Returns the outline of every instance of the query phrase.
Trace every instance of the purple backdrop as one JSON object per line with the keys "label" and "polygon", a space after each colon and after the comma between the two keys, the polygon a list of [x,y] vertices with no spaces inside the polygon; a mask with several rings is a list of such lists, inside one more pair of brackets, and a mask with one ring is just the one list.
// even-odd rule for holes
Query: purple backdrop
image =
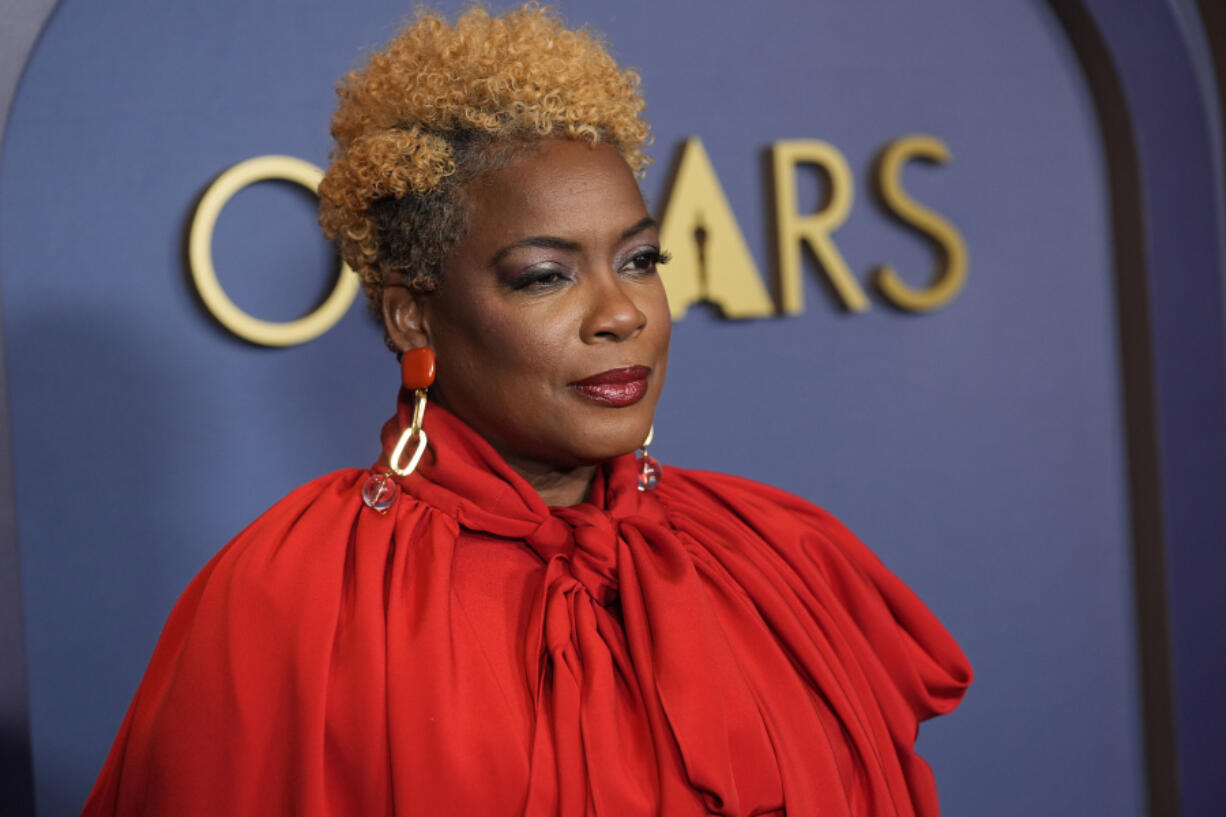
{"label": "purple backdrop", "polygon": [[[883,261],[920,285],[934,264],[929,245],[887,217],[870,195],[872,157],[888,141],[907,132],[932,133],[952,148],[949,165],[908,167],[903,184],[960,229],[971,254],[967,289],[945,309],[920,317],[892,311],[877,297],[864,315],[840,313],[810,267],[801,316],[732,323],[695,308],[678,327],[655,446],[663,461],[731,471],[783,486],[836,512],[931,603],[973,658],[979,678],[962,710],[923,729],[922,748],[936,769],[946,814],[1144,814],[1144,773],[1166,786],[1174,779],[1169,742],[1178,739],[1185,815],[1222,801],[1210,758],[1221,757],[1222,633],[1223,605],[1208,583],[1219,571],[1226,442],[1220,263],[1208,120],[1180,23],[1196,25],[1187,4],[1097,2],[998,6],[948,0],[926,4],[748,4],[563,2],[563,14],[606,31],[620,59],[641,67],[658,142],[645,190],[658,204],[674,149],[689,133],[702,136],[760,268],[770,269],[763,150],[778,138],[823,138],[849,158],[856,185],[852,215],[834,238],[858,278]],[[32,56],[9,119],[0,161],[0,275],[13,446],[15,538],[20,555],[30,724],[39,815],[75,814],[97,771],[169,608],[194,571],[243,524],[294,485],[328,469],[369,461],[394,396],[395,368],[360,306],[323,338],[285,351],[257,348],[228,337],[201,309],[185,276],[183,238],[195,198],[224,167],[255,154],[286,153],[324,164],[333,83],[361,49],[386,41],[405,8],[388,3],[225,2],[197,8],[61,2]],[[311,197],[274,184],[241,192],[222,215],[214,249],[224,285],[249,311],[281,320],[308,310],[329,282],[332,258],[314,228]],[[1138,642],[1138,626],[1165,614],[1163,586],[1137,563],[1169,571],[1178,733],[1164,717],[1165,630]],[[6,663],[4,716],[19,749],[25,701],[19,660]],[[2,587],[4,654],[20,656],[16,590]],[[821,180],[803,177],[801,202],[819,203]],[[734,395],[719,386],[729,368],[744,375]],[[0,558],[15,561],[12,522]],[[1145,745],[1163,750],[1145,766]]]}

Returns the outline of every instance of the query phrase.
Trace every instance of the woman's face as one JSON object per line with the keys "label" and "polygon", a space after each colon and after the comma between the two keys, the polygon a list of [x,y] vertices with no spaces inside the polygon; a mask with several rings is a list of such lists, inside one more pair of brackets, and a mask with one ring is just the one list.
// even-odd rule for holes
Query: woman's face
{"label": "woman's face", "polygon": [[408,310],[393,310],[400,324],[418,322],[416,338],[389,328],[402,346],[426,342],[437,352],[437,375],[432,395],[475,429],[523,475],[596,463],[637,448],[647,435],[664,380],[671,325],[669,309],[656,266],[660,250],[656,224],[647,211],[633,174],[612,146],[557,139],[547,141],[527,155],[468,184],[462,191],[469,209],[468,229],[445,261],[441,288],[427,296],[415,296]]}

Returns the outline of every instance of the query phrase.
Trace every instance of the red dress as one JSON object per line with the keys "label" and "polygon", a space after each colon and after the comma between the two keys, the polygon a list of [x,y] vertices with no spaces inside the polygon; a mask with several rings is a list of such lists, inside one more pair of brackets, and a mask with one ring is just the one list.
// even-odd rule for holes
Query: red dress
{"label": "red dress", "polygon": [[[251,815],[615,815],[937,815],[932,773],[912,749],[919,721],[955,708],[970,680],[970,667],[951,637],[920,601],[833,517],[785,492],[727,476],[668,468],[655,491],[638,492],[634,457],[618,458],[599,471],[587,504],[551,509],[482,439],[448,412],[432,406],[426,416],[431,451],[385,516],[364,506],[360,492],[371,470],[347,469],[321,478],[291,493],[240,534],[203,569],[175,606],[84,814],[207,817]],[[384,440],[409,419],[404,405]]]}

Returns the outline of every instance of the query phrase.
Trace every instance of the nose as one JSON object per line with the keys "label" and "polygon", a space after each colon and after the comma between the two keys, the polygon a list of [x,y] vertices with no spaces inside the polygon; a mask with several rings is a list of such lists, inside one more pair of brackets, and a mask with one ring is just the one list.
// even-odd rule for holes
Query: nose
{"label": "nose", "polygon": [[589,343],[602,342],[620,342],[631,338],[643,329],[647,321],[647,316],[640,308],[633,297],[632,284],[625,281],[611,269],[604,274],[591,277],[590,302],[583,330],[584,340]]}

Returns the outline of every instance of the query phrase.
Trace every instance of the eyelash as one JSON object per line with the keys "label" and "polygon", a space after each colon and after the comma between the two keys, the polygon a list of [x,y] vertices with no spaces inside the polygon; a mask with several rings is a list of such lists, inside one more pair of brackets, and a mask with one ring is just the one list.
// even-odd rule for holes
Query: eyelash
{"label": "eyelash", "polygon": [[545,288],[553,286],[567,278],[566,272],[556,269],[545,269],[541,270],[528,271],[514,279],[511,283],[511,289],[516,291],[534,288]]}
{"label": "eyelash", "polygon": [[[671,258],[670,254],[660,250],[651,249],[638,252],[630,258],[630,263],[636,267],[635,271],[641,273],[654,272],[656,267],[667,264]],[[638,266],[641,261],[643,266]]]}

